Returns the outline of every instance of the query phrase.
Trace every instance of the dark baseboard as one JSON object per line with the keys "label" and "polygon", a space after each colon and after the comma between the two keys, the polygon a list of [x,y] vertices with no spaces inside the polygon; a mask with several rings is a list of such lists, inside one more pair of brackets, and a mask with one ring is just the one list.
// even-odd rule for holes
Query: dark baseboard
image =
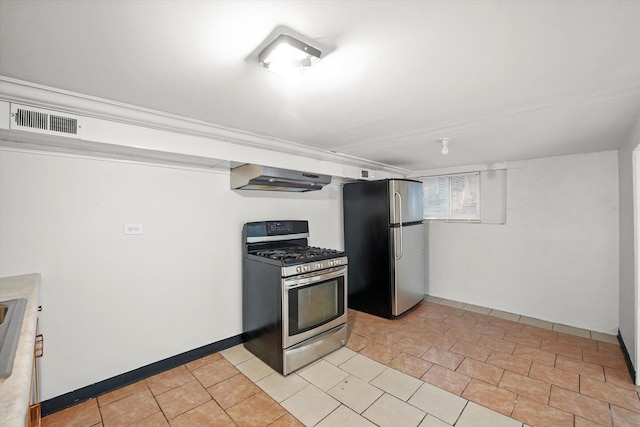
{"label": "dark baseboard", "polygon": [[618,331],[618,336],[617,334],[618,341],[621,347],[629,373],[630,373],[633,383],[636,384],[636,371],[630,358],[628,351],[621,334],[619,329]]}
{"label": "dark baseboard", "polygon": [[74,391],[41,402],[41,409],[42,417],[46,416],[79,403],[141,380],[208,355],[215,353],[242,343],[242,335],[238,335],[217,342],[200,347],[142,367],[119,375],[90,385]]}

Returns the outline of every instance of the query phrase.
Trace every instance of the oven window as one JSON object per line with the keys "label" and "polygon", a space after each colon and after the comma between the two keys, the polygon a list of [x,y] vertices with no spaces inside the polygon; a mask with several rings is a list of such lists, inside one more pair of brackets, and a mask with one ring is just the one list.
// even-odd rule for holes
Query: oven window
{"label": "oven window", "polygon": [[338,278],[329,281],[289,290],[289,331],[291,336],[314,328],[322,325],[340,316],[344,313],[344,278]]}

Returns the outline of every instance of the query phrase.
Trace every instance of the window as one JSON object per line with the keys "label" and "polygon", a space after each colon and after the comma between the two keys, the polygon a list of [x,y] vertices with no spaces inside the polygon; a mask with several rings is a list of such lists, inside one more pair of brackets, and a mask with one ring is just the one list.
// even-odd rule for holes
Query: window
{"label": "window", "polygon": [[435,176],[423,178],[424,194],[424,218],[431,219],[473,221],[480,221],[480,172],[472,173]]}

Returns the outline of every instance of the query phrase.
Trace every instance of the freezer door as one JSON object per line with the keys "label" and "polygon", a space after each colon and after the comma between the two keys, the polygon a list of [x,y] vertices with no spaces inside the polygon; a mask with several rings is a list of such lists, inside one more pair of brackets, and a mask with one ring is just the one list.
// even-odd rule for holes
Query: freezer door
{"label": "freezer door", "polygon": [[393,179],[389,180],[390,214],[390,224],[396,224],[419,221],[423,220],[423,190],[422,183],[408,180],[397,180]]}
{"label": "freezer door", "polygon": [[418,303],[424,298],[426,291],[426,266],[425,243],[425,225],[421,223],[408,226],[391,228],[391,235],[393,248],[394,268],[394,288],[392,294],[392,315],[397,316],[403,313]]}

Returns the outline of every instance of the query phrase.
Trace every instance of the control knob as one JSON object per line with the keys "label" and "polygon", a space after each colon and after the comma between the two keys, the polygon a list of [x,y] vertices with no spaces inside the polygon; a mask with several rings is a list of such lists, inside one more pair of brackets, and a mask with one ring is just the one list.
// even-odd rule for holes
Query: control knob
{"label": "control knob", "polygon": [[299,273],[306,272],[310,271],[310,267],[307,265],[303,265],[305,266],[300,266],[296,267],[296,272]]}

